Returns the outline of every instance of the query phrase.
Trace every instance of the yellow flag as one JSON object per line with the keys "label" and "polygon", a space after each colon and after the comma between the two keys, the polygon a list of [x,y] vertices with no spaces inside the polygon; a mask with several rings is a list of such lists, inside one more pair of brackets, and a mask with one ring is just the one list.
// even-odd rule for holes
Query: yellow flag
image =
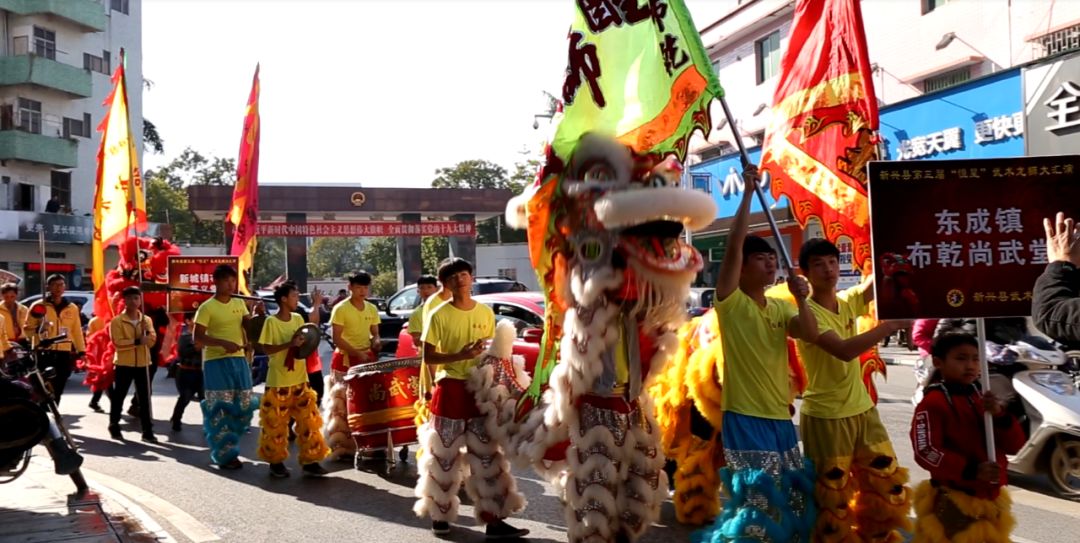
{"label": "yellow flag", "polygon": [[107,112],[98,128],[102,135],[99,149],[94,208],[94,229],[92,247],[93,270],[92,274],[95,291],[95,314],[105,319],[112,316],[105,289],[104,249],[110,245],[123,243],[133,225],[137,231],[145,231],[147,224],[145,192],[139,169],[136,144],[131,134],[124,67],[124,57],[121,51],[121,61],[112,78],[114,89],[105,102]]}

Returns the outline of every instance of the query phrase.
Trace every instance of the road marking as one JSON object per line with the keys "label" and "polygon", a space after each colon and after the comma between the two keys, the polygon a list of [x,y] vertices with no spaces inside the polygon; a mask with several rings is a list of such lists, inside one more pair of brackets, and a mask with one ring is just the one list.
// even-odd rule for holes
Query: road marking
{"label": "road marking", "polygon": [[111,490],[144,505],[151,510],[165,519],[188,539],[196,543],[209,543],[221,540],[219,536],[198,520],[175,505],[139,487],[104,474],[83,468],[82,470],[88,478],[103,483],[98,487],[106,491]]}
{"label": "road marking", "polygon": [[1010,494],[1014,503],[1074,518],[1080,513],[1080,504],[1015,487],[1009,487]]}

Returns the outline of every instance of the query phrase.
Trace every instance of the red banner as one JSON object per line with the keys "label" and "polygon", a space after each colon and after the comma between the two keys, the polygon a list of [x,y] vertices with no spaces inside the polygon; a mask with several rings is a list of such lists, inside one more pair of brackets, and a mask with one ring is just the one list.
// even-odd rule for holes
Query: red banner
{"label": "red banner", "polygon": [[409,237],[432,236],[476,236],[475,222],[465,221],[396,222],[392,221],[368,221],[364,222],[318,222],[296,223],[258,223],[257,236],[278,237],[352,237],[356,236],[373,237]]}
{"label": "red banner", "polygon": [[197,293],[181,291],[168,291],[168,312],[173,313],[192,313],[204,302],[210,298],[215,288],[212,276],[215,267],[222,264],[230,265],[235,269],[238,265],[239,256],[169,256],[168,261],[168,287],[205,290],[211,293]]}
{"label": "red banner", "polygon": [[1080,155],[997,159],[890,162],[872,162],[869,168],[873,252],[878,316],[882,319],[1011,317],[1030,315],[1033,285],[1048,263],[1043,220],[1061,211],[1074,217],[1080,214],[1080,185],[1076,177],[1080,164]]}
{"label": "red banner", "polygon": [[258,177],[260,133],[259,98],[260,87],[259,78],[259,68],[257,64],[247,105],[237,167],[237,175],[233,195],[232,204],[226,223],[233,226],[233,236],[230,254],[239,256],[239,291],[248,295],[247,274],[251,269],[258,241],[254,232],[259,208],[258,199]]}

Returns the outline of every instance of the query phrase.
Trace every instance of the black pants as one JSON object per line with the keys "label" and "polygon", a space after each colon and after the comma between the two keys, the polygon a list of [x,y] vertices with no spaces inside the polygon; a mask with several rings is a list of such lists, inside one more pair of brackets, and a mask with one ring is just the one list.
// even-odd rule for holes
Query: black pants
{"label": "black pants", "polygon": [[[134,383],[136,395],[141,399],[149,400],[150,396],[149,389],[149,375],[147,367],[116,366],[115,379],[111,397],[110,426],[114,427],[119,425],[124,400],[132,383]],[[144,435],[152,433],[152,422],[150,414],[150,401],[142,401],[139,407],[139,417],[141,421],[142,431]]]}
{"label": "black pants", "polygon": [[180,421],[187,406],[194,400],[201,401],[204,397],[203,373],[201,369],[192,369],[180,367],[177,372],[176,381],[178,396],[171,419],[172,421]]}
{"label": "black pants", "polygon": [[314,372],[308,373],[309,385],[317,394],[317,404],[321,409],[324,390],[324,377],[321,369]]}
{"label": "black pants", "polygon": [[43,369],[50,367],[54,368],[55,376],[50,382],[52,386],[54,400],[58,406],[60,403],[61,397],[66,387],[67,382],[74,368],[74,353],[69,351],[46,351],[40,355],[39,362],[39,368]]}
{"label": "black pants", "polygon": [[[131,407],[132,410],[139,410],[140,395],[136,390],[136,394],[132,396]],[[152,392],[152,382],[155,376],[158,367],[155,363],[148,366],[149,370],[149,378],[151,385],[151,394]],[[152,357],[150,358],[153,360],[156,358]]]}

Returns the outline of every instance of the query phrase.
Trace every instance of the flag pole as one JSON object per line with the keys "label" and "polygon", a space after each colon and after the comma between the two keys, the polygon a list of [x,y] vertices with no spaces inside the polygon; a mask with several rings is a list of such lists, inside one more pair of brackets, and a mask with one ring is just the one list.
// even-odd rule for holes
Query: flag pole
{"label": "flag pole", "polygon": [[[990,382],[987,351],[986,347],[987,337],[984,318],[977,318],[976,322],[979,350],[980,374],[980,383],[984,394],[990,391]],[[984,411],[985,444],[989,461],[996,462],[996,456],[994,434],[993,417],[989,411]]]}
{"label": "flag pole", "polygon": [[[778,249],[783,260],[787,272],[790,277],[794,268],[791,256],[781,234],[777,223],[766,200],[762,187],[762,183],[758,183],[754,189],[767,219]],[[728,124],[731,128],[737,146],[741,156],[741,162],[744,169],[752,164],[745,146],[740,135],[734,118],[724,96],[720,95],[719,100]],[[767,171],[762,179],[767,183]]]}

